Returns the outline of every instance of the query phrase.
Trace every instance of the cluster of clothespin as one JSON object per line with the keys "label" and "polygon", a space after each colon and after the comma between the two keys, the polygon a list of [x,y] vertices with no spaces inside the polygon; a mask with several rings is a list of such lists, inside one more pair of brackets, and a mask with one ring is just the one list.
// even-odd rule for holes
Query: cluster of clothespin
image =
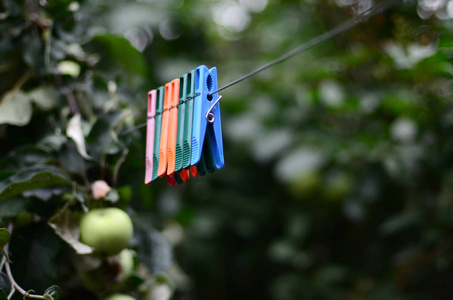
{"label": "cluster of clothespin", "polygon": [[165,177],[170,185],[178,184],[188,180],[190,176],[195,177],[202,176],[224,167],[223,142],[221,125],[220,108],[218,92],[212,94],[218,87],[216,67],[209,69],[202,65],[188,73],[148,93],[145,184],[149,184],[160,177]]}

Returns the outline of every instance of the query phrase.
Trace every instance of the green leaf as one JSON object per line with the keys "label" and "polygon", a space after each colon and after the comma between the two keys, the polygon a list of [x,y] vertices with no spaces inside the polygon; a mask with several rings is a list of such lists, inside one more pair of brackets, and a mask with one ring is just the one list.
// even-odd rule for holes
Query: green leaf
{"label": "green leaf", "polygon": [[76,145],[76,147],[80,155],[84,158],[88,160],[93,159],[87,154],[86,150],[86,147],[85,138],[83,134],[81,120],[81,116],[80,114],[76,114],[69,120],[66,132],[66,135],[70,138],[72,138]]}
{"label": "green leaf", "polygon": [[8,218],[15,217],[21,213],[26,211],[28,206],[28,201],[26,198],[20,197],[14,197],[1,202],[0,203],[0,218]]}
{"label": "green leaf", "polygon": [[12,151],[0,161],[0,169],[16,170],[22,168],[26,166],[30,166],[40,164],[45,164],[50,158],[50,154],[46,150],[39,146],[35,145],[25,145],[16,148]]}
{"label": "green leaf", "polygon": [[32,106],[28,97],[25,93],[19,90],[19,91],[7,93],[3,99],[0,103],[0,124],[9,124],[19,126],[25,126],[30,122],[32,114]]}
{"label": "green leaf", "polygon": [[62,75],[68,75],[74,78],[76,78],[79,76],[81,68],[80,65],[72,61],[62,61],[57,64],[57,68],[58,72]]}
{"label": "green leaf", "polygon": [[55,95],[54,94],[51,88],[45,87],[40,87],[33,90],[28,93],[30,100],[34,102],[39,108],[45,111],[49,110],[55,107],[56,103]]}
{"label": "green leaf", "polygon": [[95,159],[100,160],[103,155],[107,153],[111,145],[113,140],[112,135],[113,134],[112,130],[119,120],[120,114],[119,112],[111,112],[100,116],[94,125],[89,134],[87,138],[88,147],[90,155],[94,157]]}
{"label": "green leaf", "polygon": [[59,158],[64,169],[68,172],[82,174],[85,172],[85,167],[84,160],[80,154],[77,150],[75,142],[71,138],[62,148],[59,152]]}
{"label": "green leaf", "polygon": [[134,222],[134,239],[133,246],[136,247],[138,259],[154,274],[162,273],[170,267],[172,263],[172,254],[171,247],[163,235],[156,230],[154,230],[149,222],[137,218],[133,220]]}
{"label": "green leaf", "polygon": [[42,75],[46,73],[46,71],[44,59],[44,55],[42,55],[44,52],[44,42],[40,35],[25,35],[22,39],[23,58],[25,63],[35,72],[39,75]]}
{"label": "green leaf", "polygon": [[16,172],[10,171],[0,171],[0,181],[2,181],[13,175]]}
{"label": "green leaf", "polygon": [[418,212],[404,212],[391,217],[382,223],[380,227],[380,231],[384,236],[388,236],[403,232],[404,231],[414,227],[419,223],[422,218]]}
{"label": "green leaf", "polygon": [[104,197],[104,200],[107,201],[114,203],[118,201],[119,199],[119,195],[117,190],[113,189],[105,196],[107,197]]}
{"label": "green leaf", "polygon": [[47,299],[52,300],[59,300],[61,296],[61,294],[60,287],[57,285],[52,285],[52,286],[48,288],[45,292],[43,296]]}
{"label": "green leaf", "polygon": [[2,201],[30,190],[51,186],[67,185],[71,185],[70,179],[60,170],[52,166],[34,166],[32,167],[24,168],[0,183],[0,201]]}
{"label": "green leaf", "polygon": [[7,300],[7,296],[6,292],[2,289],[0,289],[0,300]]}
{"label": "green leaf", "polygon": [[67,138],[61,134],[52,134],[43,138],[39,143],[39,145],[45,148],[49,148],[51,150],[55,151],[59,151],[66,142]]}
{"label": "green leaf", "polygon": [[9,231],[5,228],[0,228],[0,248],[2,248],[10,241],[11,235]]}
{"label": "green leaf", "polygon": [[147,71],[146,67],[146,63],[142,54],[130,44],[129,40],[121,36],[109,35],[98,35],[93,38],[92,42],[95,49],[101,52],[101,65],[113,73],[121,72],[126,78],[129,85],[136,85],[140,84]]}
{"label": "green leaf", "polygon": [[32,287],[37,291],[44,291],[55,282],[58,271],[58,255],[60,254],[61,242],[58,237],[46,223],[37,223],[31,226],[15,228],[10,245],[10,252],[14,254],[14,276],[16,281],[21,283],[22,287]]}
{"label": "green leaf", "polygon": [[67,187],[63,186],[56,186],[52,187],[48,187],[30,190],[26,191],[22,194],[26,197],[35,197],[40,199],[44,201],[48,201],[49,200],[55,195],[60,195],[67,191]]}
{"label": "green leaf", "polygon": [[19,3],[14,2],[16,1],[10,0],[4,0],[2,4],[7,12],[11,15],[13,16],[17,16],[21,14],[22,10],[22,9]]}
{"label": "green leaf", "polygon": [[92,253],[94,249],[85,244],[84,244],[79,241],[80,233],[80,229],[75,219],[68,208],[70,203],[68,203],[63,209],[58,212],[50,219],[48,223],[50,227],[54,229],[55,233],[67,243],[79,254],[88,254]]}

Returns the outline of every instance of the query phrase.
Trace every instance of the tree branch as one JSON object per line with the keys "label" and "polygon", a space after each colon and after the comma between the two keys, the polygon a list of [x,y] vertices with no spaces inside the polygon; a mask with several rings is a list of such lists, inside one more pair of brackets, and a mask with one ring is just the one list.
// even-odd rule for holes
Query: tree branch
{"label": "tree branch", "polygon": [[[9,295],[8,294],[8,299],[12,299],[11,298],[15,292],[16,291],[23,295],[24,298],[43,299],[45,300],[46,298],[40,295],[36,295],[30,294],[21,287],[19,286],[15,280],[11,271],[10,262],[8,255],[9,243],[7,243],[4,247],[4,255],[5,255],[2,260],[2,263],[4,259],[4,263],[7,275],[9,280],[11,284],[11,291]],[[13,225],[11,222],[8,227],[11,235],[13,230]]]}

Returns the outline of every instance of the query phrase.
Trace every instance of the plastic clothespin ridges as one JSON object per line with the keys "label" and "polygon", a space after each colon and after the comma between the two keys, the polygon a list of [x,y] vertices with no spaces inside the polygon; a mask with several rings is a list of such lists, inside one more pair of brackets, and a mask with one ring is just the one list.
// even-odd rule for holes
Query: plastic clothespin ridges
{"label": "plastic clothespin ridges", "polygon": [[168,157],[167,170],[167,175],[173,175],[175,172],[176,147],[177,141],[178,121],[179,95],[180,83],[180,79],[176,79],[171,82],[171,95],[169,113],[168,142],[167,150],[168,152],[167,159]]}
{"label": "plastic clothespin ridges", "polygon": [[[150,183],[160,177],[165,177],[170,185],[180,184],[188,180],[190,176],[195,177],[202,176],[224,167],[223,143],[221,126],[220,105],[217,101],[219,93],[209,94],[218,88],[216,67],[209,69],[203,65],[154,90],[150,91],[148,96],[146,156],[145,183]],[[212,114],[209,122],[208,120],[208,111]]]}
{"label": "plastic clothespin ridges", "polygon": [[153,165],[154,137],[155,133],[155,118],[154,118],[156,111],[156,97],[157,91],[153,90],[148,93],[147,118],[148,116],[147,123],[146,144],[145,175],[145,184],[148,184],[152,182]]}
{"label": "plastic clothespin ridges", "polygon": [[162,124],[162,120],[163,106],[165,94],[164,87],[162,86],[156,89],[156,107],[154,119],[155,119],[155,126],[154,137],[148,135],[147,138],[154,139],[153,164],[152,180],[156,180],[158,177],[159,159],[159,155]]}
{"label": "plastic clothespin ridges", "polygon": [[200,162],[205,136],[209,134],[209,144],[211,147],[211,152],[217,169],[222,169],[224,165],[223,143],[222,134],[220,110],[220,104],[218,103],[211,110],[215,121],[211,123],[207,121],[207,114],[210,109],[218,97],[218,92],[210,96],[210,91],[214,91],[218,88],[217,75],[217,70],[215,67],[209,70],[205,66],[201,66],[196,69],[196,79],[195,92],[196,94],[194,104],[193,123],[192,146],[191,164],[196,166]]}

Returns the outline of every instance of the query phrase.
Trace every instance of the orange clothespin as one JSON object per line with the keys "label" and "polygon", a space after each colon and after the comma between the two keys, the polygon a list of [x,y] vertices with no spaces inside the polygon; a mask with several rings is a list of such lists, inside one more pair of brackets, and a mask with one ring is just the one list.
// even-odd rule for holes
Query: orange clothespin
{"label": "orange clothespin", "polygon": [[159,157],[159,161],[158,176],[161,177],[165,176],[167,172],[167,166],[168,162],[167,158],[168,150],[168,141],[169,123],[170,107],[171,107],[170,103],[172,95],[171,83],[167,83],[165,86],[165,90],[164,103],[162,115],[161,137],[160,142]]}
{"label": "orange clothespin", "polygon": [[175,172],[176,145],[177,141],[178,117],[179,89],[180,91],[180,79],[176,79],[170,82],[171,88],[170,108],[169,109],[170,113],[169,117],[168,138],[168,153],[167,157],[168,161],[167,171],[167,175],[173,175]]}

